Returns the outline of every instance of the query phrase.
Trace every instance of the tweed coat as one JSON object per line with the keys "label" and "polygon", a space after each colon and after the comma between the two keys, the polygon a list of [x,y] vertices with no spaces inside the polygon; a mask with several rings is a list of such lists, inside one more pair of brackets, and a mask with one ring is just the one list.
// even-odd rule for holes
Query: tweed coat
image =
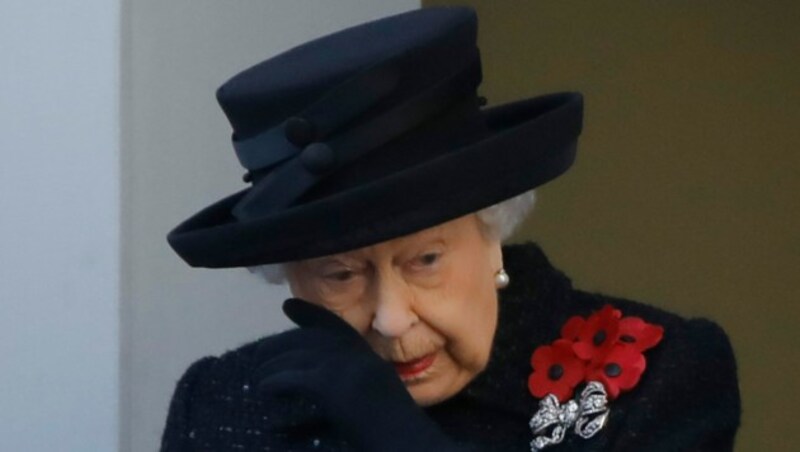
{"label": "tweed coat", "polygon": [[[550,451],[731,451],[740,417],[740,402],[734,356],[726,334],[713,322],[703,319],[687,319],[629,300],[574,289],[569,278],[553,267],[538,245],[532,243],[504,247],[504,265],[513,282],[501,292],[498,325],[488,367],[457,395],[425,411],[454,441],[475,450],[529,451],[532,435],[528,422],[539,406],[527,387],[532,350],[559,338],[561,326],[573,315],[587,316],[609,303],[627,316],[636,316],[665,328],[662,342],[646,353],[647,367],[637,386],[609,403],[610,411],[605,428],[589,440],[570,434]],[[323,420],[312,400],[295,399],[284,403],[267,403],[259,397],[252,377],[259,364],[269,357],[259,355],[259,344],[264,338],[217,357],[206,357],[193,364],[178,382],[169,410],[161,447],[162,452],[191,451],[341,451],[354,449]]]}

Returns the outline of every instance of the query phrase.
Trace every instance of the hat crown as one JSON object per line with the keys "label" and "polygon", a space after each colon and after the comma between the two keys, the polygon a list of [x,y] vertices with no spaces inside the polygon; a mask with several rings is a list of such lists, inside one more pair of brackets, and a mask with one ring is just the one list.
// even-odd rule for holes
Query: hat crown
{"label": "hat crown", "polygon": [[477,17],[472,9],[464,7],[436,7],[416,10],[358,25],[311,41],[293,48],[241,72],[223,84],[217,91],[217,100],[231,123],[236,138],[247,138],[279,125],[285,120],[301,112],[310,105],[353,77],[391,65],[391,70],[398,79],[398,84],[392,96],[399,97],[424,89],[440,80],[474,53],[477,39]]}
{"label": "hat crown", "polygon": [[[238,219],[262,217],[294,204],[333,194],[417,165],[442,153],[457,149],[484,136],[485,129],[479,114],[476,91],[481,79],[480,59],[476,45],[478,19],[470,8],[451,7],[421,9],[356,26],[309,42],[243,71],[218,89],[218,98],[234,128],[233,143],[239,161],[248,171],[245,180],[253,182],[253,189],[232,211]],[[369,159],[380,154],[378,162]]]}

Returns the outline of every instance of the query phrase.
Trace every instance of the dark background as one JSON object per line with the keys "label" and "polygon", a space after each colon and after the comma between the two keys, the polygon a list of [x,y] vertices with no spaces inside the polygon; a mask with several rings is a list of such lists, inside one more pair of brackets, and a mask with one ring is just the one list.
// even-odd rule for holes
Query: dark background
{"label": "dark background", "polygon": [[553,91],[574,90],[584,92],[586,105],[585,128],[576,166],[563,177],[542,188],[534,213],[516,238],[538,240],[555,264],[572,277],[577,287],[628,297],[670,309],[683,315],[711,317],[727,330],[737,354],[744,413],[736,450],[794,450],[800,439],[793,408],[800,405],[798,378],[800,244],[797,194],[800,190],[800,66],[797,61],[800,56],[800,2],[691,1],[539,2],[485,0],[460,2],[423,0],[424,5],[469,4],[478,10],[485,81],[482,90],[490,105]]}

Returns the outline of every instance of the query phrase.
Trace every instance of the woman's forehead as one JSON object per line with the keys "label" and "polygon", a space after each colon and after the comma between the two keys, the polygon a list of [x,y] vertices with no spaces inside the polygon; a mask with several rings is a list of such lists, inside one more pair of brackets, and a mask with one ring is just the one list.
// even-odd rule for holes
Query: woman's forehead
{"label": "woman's forehead", "polygon": [[475,221],[475,215],[468,215],[411,234],[353,250],[321,257],[309,259],[308,263],[324,263],[332,261],[363,260],[377,255],[396,254],[408,251],[416,251],[417,247],[438,243],[449,244],[462,234],[469,230],[470,223]]}

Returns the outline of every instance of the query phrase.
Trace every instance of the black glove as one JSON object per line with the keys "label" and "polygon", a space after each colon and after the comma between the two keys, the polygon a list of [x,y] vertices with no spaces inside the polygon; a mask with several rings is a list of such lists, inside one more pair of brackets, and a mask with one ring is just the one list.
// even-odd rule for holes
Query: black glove
{"label": "black glove", "polygon": [[273,357],[259,368],[256,378],[260,380],[259,387],[265,397],[280,397],[289,394],[309,397],[318,404],[322,416],[339,430],[343,436],[361,450],[389,452],[432,451],[462,451],[438,427],[415,402],[399,378],[392,364],[380,358],[354,329],[333,313],[299,299],[289,299],[283,304],[284,313],[301,328],[281,334],[267,345],[270,349],[263,352]]}

